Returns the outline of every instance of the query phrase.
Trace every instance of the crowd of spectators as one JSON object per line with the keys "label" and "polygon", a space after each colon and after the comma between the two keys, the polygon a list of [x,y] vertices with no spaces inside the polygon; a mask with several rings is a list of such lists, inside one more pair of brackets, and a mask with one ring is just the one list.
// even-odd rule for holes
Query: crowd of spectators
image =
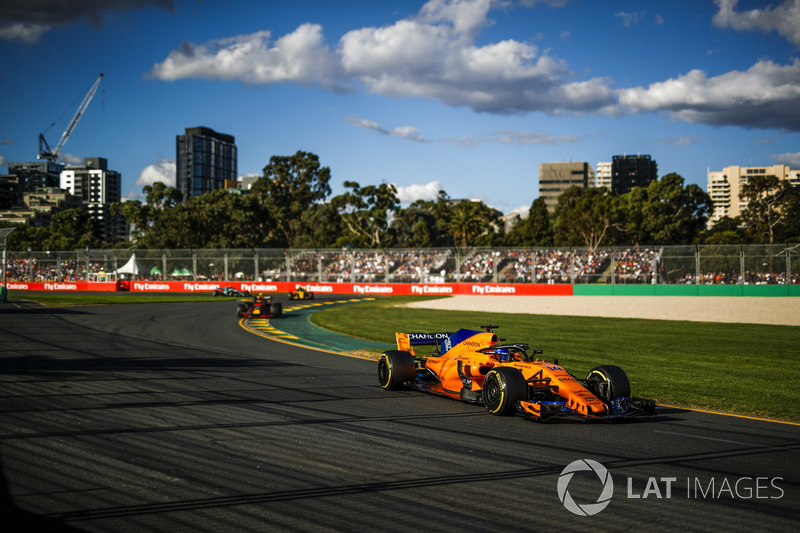
{"label": "crowd of spectators", "polygon": [[[591,250],[585,249],[478,249],[466,256],[461,256],[453,249],[409,250],[320,250],[292,251],[284,257],[258,260],[262,268],[258,281],[327,282],[397,282],[401,283],[490,282],[509,283],[574,284],[714,284],[718,285],[745,284],[751,285],[800,284],[800,264],[794,259],[790,265],[791,273],[787,281],[785,257],[761,270],[747,270],[743,274],[733,268],[714,270],[697,269],[696,258],[665,255],[662,248],[633,247],[629,248]],[[101,261],[80,259],[77,253],[69,252],[23,254],[9,252],[6,257],[6,278],[11,281],[51,282],[56,281],[117,281],[116,267],[124,265],[130,257]],[[198,272],[181,279],[225,281],[224,272]],[[163,276],[159,272],[144,271],[133,277],[137,279],[174,279],[171,275]],[[229,272],[229,278],[241,281],[254,281],[255,273]],[[161,258],[144,262],[162,265]],[[271,268],[262,269],[267,261]]]}

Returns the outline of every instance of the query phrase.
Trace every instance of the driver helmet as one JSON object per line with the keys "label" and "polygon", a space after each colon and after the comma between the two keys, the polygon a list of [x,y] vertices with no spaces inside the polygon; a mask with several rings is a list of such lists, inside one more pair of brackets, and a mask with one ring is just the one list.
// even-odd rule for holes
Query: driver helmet
{"label": "driver helmet", "polygon": [[509,362],[511,359],[511,353],[509,349],[504,348],[500,348],[495,351],[496,357],[501,363]]}

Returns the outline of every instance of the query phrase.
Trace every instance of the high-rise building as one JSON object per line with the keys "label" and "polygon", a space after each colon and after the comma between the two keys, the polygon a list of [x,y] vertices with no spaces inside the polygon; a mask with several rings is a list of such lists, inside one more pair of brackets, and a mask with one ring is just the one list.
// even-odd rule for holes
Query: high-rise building
{"label": "high-rise building", "polygon": [[8,174],[19,178],[21,187],[23,192],[33,192],[40,188],[57,187],[59,186],[60,173],[64,170],[64,165],[60,163],[49,161],[36,161],[34,162],[8,163]]}
{"label": "high-rise building", "polygon": [[604,187],[611,191],[612,173],[612,162],[598,162],[596,166],[595,187],[600,188]]}
{"label": "high-rise building", "polygon": [[176,188],[182,193],[184,203],[191,197],[205,194],[214,190],[226,188],[226,181],[237,181],[237,150],[234,137],[230,135],[218,133],[209,128],[203,127],[185,128],[185,134],[176,136]]}
{"label": "high-rise building", "polygon": [[576,186],[586,189],[592,187],[594,183],[594,172],[591,166],[585,162],[557,162],[553,163],[542,163],[539,167],[539,197],[543,198],[549,212],[554,212],[560,195],[572,186]]}
{"label": "high-rise building", "polygon": [[739,197],[742,189],[750,177],[772,175],[787,181],[793,185],[800,186],[800,170],[791,170],[788,165],[772,165],[774,166],[752,167],[729,166],[720,171],[708,171],[708,193],[713,204],[713,208],[708,224],[710,228],[723,217],[735,218],[740,215],[747,205],[747,201]]}
{"label": "high-rise building", "polygon": [[106,158],[93,157],[84,159],[84,166],[68,166],[61,172],[60,181],[60,187],[82,200],[83,206],[89,213],[96,223],[99,237],[106,242],[115,242],[124,236],[124,220],[117,216],[113,216],[110,211],[110,204],[121,201],[121,175],[118,171],[109,170]]}
{"label": "high-rise building", "polygon": [[647,187],[650,183],[658,178],[657,163],[648,155],[619,155],[612,157],[612,168],[611,185],[610,189],[613,194],[618,195],[626,193],[635,187]]}

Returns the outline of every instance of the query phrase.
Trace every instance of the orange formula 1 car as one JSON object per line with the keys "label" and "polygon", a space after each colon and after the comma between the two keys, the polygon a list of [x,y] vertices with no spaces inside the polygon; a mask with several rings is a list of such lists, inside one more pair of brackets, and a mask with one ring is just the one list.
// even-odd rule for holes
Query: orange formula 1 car
{"label": "orange formula 1 car", "polygon": [[[654,400],[631,397],[629,378],[620,367],[612,365],[598,366],[591,370],[586,379],[578,379],[560,366],[556,360],[552,363],[537,358],[541,351],[536,349],[530,355],[528,344],[504,344],[492,330],[498,326],[482,326],[484,331],[461,329],[454,333],[396,333],[397,349],[384,352],[377,363],[378,381],[382,388],[389,390],[408,387],[473,403],[483,403],[490,413],[498,415],[517,414],[540,421],[556,418],[591,419],[606,419],[656,414]],[[433,353],[426,355],[416,354],[420,346],[432,346]]]}

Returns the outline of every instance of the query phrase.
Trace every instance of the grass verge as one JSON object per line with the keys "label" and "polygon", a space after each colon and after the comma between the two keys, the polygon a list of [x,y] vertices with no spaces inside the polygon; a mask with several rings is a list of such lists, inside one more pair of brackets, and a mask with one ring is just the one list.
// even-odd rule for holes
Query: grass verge
{"label": "grass verge", "polygon": [[208,292],[204,293],[147,293],[103,292],[70,292],[40,291],[25,291],[21,292],[9,291],[8,300],[28,300],[37,302],[47,306],[97,305],[127,303],[189,302],[212,301],[218,301],[222,299],[236,300],[238,298],[215,297]]}
{"label": "grass verge", "polygon": [[334,331],[370,340],[393,342],[395,331],[416,332],[453,331],[463,327],[474,329],[486,324],[499,325],[498,333],[510,342],[527,342],[534,348],[544,350],[543,357],[551,361],[555,358],[572,373],[582,377],[593,367],[602,364],[620,365],[629,375],[635,395],[653,398],[660,402],[800,422],[800,394],[796,386],[800,365],[797,348],[800,344],[800,327],[629,319],[551,316],[461,311],[424,310],[397,306],[418,297],[396,297],[367,303],[336,307],[315,313],[312,320],[316,325]]}

